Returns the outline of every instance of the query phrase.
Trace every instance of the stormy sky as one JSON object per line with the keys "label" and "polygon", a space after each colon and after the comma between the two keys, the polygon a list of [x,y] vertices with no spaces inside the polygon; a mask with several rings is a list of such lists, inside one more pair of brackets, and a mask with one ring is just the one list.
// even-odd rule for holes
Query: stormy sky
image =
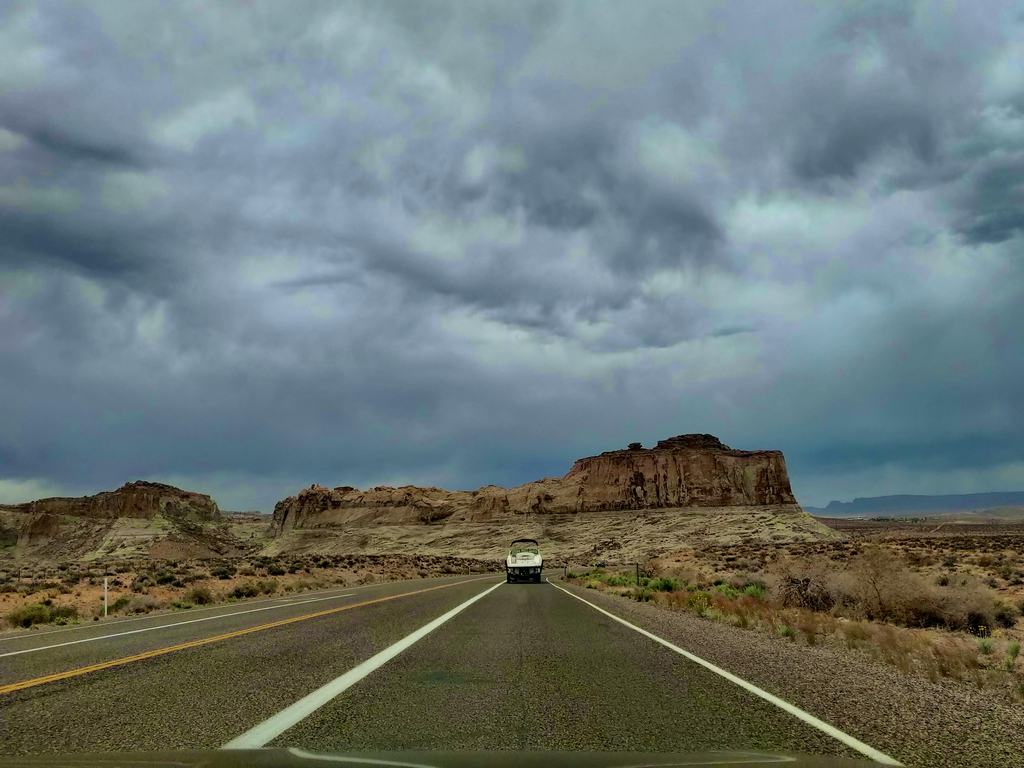
{"label": "stormy sky", "polygon": [[263,509],[307,485],[421,484],[463,489],[562,475],[577,457],[688,432],[711,432],[735,448],[784,450],[797,499],[808,505],[882,494],[1024,490],[1024,18],[1018,2],[619,2],[121,3],[5,3],[0,13],[0,502],[95,492],[144,477],[212,494],[224,509]]}

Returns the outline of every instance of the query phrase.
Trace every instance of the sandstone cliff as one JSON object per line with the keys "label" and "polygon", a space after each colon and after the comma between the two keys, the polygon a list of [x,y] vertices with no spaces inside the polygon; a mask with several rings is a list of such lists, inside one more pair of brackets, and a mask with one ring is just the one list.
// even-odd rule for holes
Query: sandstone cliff
{"label": "sandstone cliff", "polygon": [[62,497],[46,498],[16,505],[4,505],[0,507],[8,511],[38,515],[62,515],[102,519],[135,518],[150,519],[159,514],[175,517],[186,517],[191,516],[204,520],[221,520],[221,514],[216,503],[208,495],[187,491],[165,484],[140,481],[125,484],[116,490],[83,497]]}
{"label": "sandstone cliff", "polygon": [[781,451],[734,451],[711,435],[684,435],[659,442],[655,448],[618,450],[578,460],[563,478],[548,478],[508,489],[490,485],[471,492],[409,486],[400,488],[378,487],[363,491],[347,486],[332,489],[315,485],[277,503],[271,525],[276,536],[297,528],[309,529],[357,526],[503,521],[519,516],[634,510],[652,510],[697,507],[789,507],[798,512]]}

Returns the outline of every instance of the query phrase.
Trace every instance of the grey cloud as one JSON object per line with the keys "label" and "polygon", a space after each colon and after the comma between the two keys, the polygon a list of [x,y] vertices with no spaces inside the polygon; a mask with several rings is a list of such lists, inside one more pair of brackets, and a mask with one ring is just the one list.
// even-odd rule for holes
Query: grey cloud
{"label": "grey cloud", "polygon": [[[79,8],[75,20],[38,5],[25,43],[49,52],[48,67],[29,71],[27,49],[0,53],[0,123],[13,135],[0,142],[0,392],[0,480],[33,480],[86,492],[148,475],[217,488],[222,507],[269,507],[297,482],[368,484],[396,479],[466,488],[564,473],[577,456],[688,431],[714,432],[732,446],[786,450],[796,488],[850,487],[851,478],[896,465],[909,488],[934,468],[979,475],[1020,460],[1021,294],[1020,136],[1013,132],[1024,85],[991,84],[993,62],[1024,37],[1011,2],[944,16],[915,3],[842,6],[741,3],[712,10],[654,3],[635,9],[592,3],[288,5],[254,3],[213,18],[184,3],[157,11],[133,4]],[[643,156],[645,130],[662,130],[660,154]]]}

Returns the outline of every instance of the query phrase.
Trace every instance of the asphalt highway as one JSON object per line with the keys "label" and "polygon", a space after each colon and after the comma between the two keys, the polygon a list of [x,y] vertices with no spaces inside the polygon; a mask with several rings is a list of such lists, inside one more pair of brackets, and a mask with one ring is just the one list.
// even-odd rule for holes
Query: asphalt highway
{"label": "asphalt highway", "polygon": [[401,582],[254,601],[131,621],[90,624],[71,630],[13,635],[0,640],[0,754],[83,753],[231,747],[295,747],[318,752],[418,750],[521,750],[673,752],[755,750],[865,758],[866,752],[815,723],[659,641],[551,584],[507,584],[495,575]]}

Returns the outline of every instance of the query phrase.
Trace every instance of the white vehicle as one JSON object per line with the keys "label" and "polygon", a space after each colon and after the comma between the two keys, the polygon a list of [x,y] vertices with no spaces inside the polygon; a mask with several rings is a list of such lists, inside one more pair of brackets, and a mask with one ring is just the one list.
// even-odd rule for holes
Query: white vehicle
{"label": "white vehicle", "polygon": [[506,583],[525,581],[541,582],[542,564],[542,558],[539,552],[539,546],[537,541],[532,539],[518,539],[512,542],[506,564]]}

